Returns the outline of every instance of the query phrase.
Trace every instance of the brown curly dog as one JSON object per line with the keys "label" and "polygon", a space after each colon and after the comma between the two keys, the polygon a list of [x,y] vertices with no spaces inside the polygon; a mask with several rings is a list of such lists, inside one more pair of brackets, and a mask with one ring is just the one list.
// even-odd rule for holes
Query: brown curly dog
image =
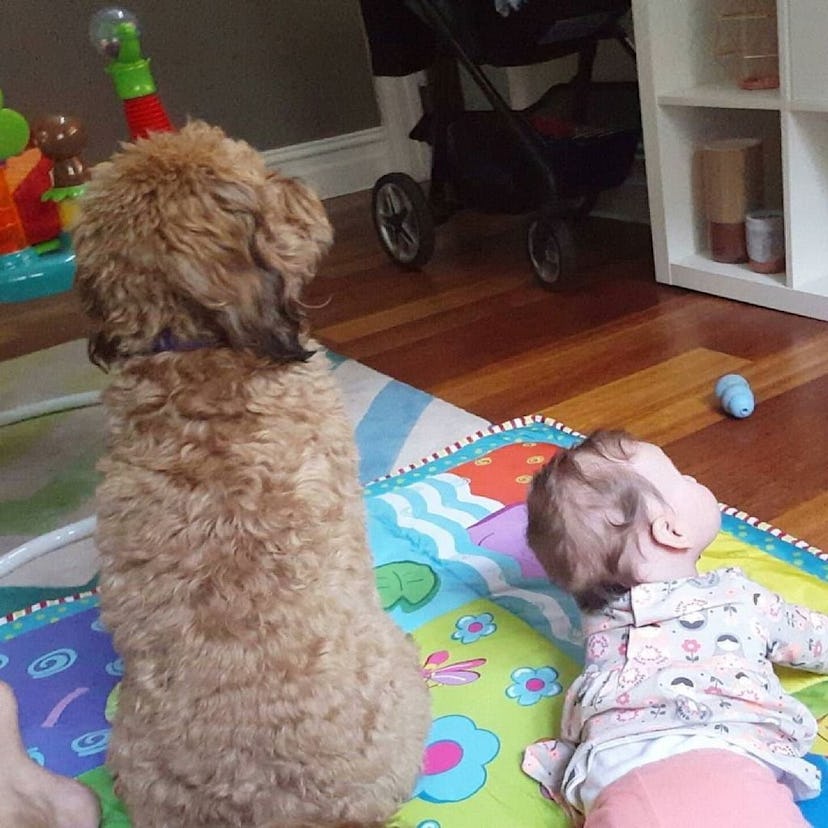
{"label": "brown curly dog", "polygon": [[105,397],[111,432],[98,497],[102,617],[126,666],[107,762],[136,828],[230,828],[234,826],[381,826],[411,793],[420,765],[431,712],[415,646],[380,608],[367,541],[353,434],[324,355],[312,353],[300,297],[333,237],[320,200],[300,182],[267,172],[259,153],[215,128],[195,121],[176,134],[158,134],[129,146],[94,172],[74,235],[77,254],[77,289],[95,328],[89,343],[92,361],[117,369]]}

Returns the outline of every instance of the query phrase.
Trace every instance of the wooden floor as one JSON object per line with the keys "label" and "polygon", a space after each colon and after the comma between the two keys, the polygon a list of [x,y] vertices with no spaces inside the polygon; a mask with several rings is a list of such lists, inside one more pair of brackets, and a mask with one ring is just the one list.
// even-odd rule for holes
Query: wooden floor
{"label": "wooden floor", "polygon": [[[365,193],[330,201],[328,207],[338,234],[335,247],[308,295],[317,338],[333,349],[495,422],[539,411],[583,432],[599,426],[622,427],[664,446],[680,467],[707,483],[720,499],[821,547],[828,548],[828,324],[664,286],[655,283],[647,227],[591,218],[576,229],[586,287],[570,294],[550,294],[536,285],[524,253],[524,221],[503,216],[458,215],[439,230],[436,254],[423,273],[402,272],[385,260],[371,226]],[[24,304],[0,306],[0,358],[7,358],[83,335],[83,325],[71,294]],[[740,372],[751,380],[757,399],[756,412],[747,420],[734,420],[722,415],[712,392],[716,378],[726,372]]]}

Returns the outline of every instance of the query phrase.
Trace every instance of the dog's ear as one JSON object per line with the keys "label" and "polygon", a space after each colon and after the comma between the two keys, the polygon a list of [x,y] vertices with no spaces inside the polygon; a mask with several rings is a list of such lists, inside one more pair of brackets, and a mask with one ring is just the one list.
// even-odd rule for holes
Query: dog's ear
{"label": "dog's ear", "polygon": [[102,326],[104,318],[104,311],[96,295],[91,288],[91,280],[87,277],[83,268],[78,268],[76,272],[75,285],[83,310],[94,326],[88,337],[87,346],[87,352],[89,360],[104,371],[107,372],[117,356],[119,341],[117,337],[111,337],[104,333]]}
{"label": "dog's ear", "polygon": [[101,274],[89,262],[90,257],[84,255],[89,246],[86,235],[81,232],[74,240],[76,251],[76,269],[74,286],[84,312],[92,324],[87,343],[87,354],[91,362],[106,372],[117,358],[120,338],[106,333],[104,329],[107,315],[98,292],[98,281],[106,282],[106,264],[102,268]]}
{"label": "dog's ear", "polygon": [[279,361],[305,360],[313,354],[301,345],[300,336],[303,330],[304,316],[298,304],[283,302],[282,275],[256,263],[255,252],[252,247],[247,254],[249,261],[240,261],[229,269],[225,263],[183,259],[176,265],[177,277],[175,286],[185,294],[185,299],[198,306],[198,311],[216,331],[219,338],[235,349],[249,349],[260,355]]}
{"label": "dog's ear", "polygon": [[320,260],[333,242],[333,233],[323,205],[317,195],[300,180],[283,177],[273,171],[268,176],[261,195],[261,211],[256,215],[255,228],[251,248],[254,260],[262,272],[267,274],[266,280],[272,292],[272,300],[279,309],[279,318],[287,324],[292,336],[304,330],[305,306],[300,302],[303,288],[315,277]]}
{"label": "dog's ear", "polygon": [[90,326],[87,349],[89,359],[106,372],[115,362],[128,356],[151,352],[153,342],[173,317],[181,300],[168,289],[157,266],[153,266],[152,257],[140,242],[132,241],[128,256],[107,247],[107,231],[100,231],[102,221],[88,221],[73,236],[76,253],[75,289]]}
{"label": "dog's ear", "polygon": [[256,237],[258,247],[271,267],[282,272],[289,272],[299,279],[300,286],[311,280],[315,274],[320,260],[332,244],[333,233],[323,205],[315,192],[298,179],[286,178],[275,172],[270,172],[263,192],[264,202],[263,221],[258,225]]}
{"label": "dog's ear", "polygon": [[299,210],[291,213],[287,203],[274,210],[268,191],[270,184],[239,181],[214,182],[211,192],[215,208],[210,214],[209,232],[203,235],[203,249],[193,249],[191,225],[181,234],[180,243],[173,228],[165,232],[174,252],[175,287],[205,312],[231,347],[250,349],[261,355],[281,361],[306,360],[312,353],[301,344],[305,328],[305,314],[300,299],[303,286],[312,276],[320,255],[320,244],[312,235],[307,217]]}
{"label": "dog's ear", "polygon": [[120,338],[116,337],[109,337],[103,331],[99,331],[90,335],[87,342],[87,354],[90,361],[95,365],[105,372],[108,372],[112,364],[118,358]]}

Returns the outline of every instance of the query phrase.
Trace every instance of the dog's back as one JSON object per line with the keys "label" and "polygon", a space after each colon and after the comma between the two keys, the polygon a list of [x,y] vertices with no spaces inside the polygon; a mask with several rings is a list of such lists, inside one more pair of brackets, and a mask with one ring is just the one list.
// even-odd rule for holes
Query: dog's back
{"label": "dog's back", "polygon": [[277,367],[249,354],[217,350],[133,360],[106,394],[113,425],[110,450],[101,467],[106,477],[99,491],[102,612],[126,667],[109,760],[136,825],[211,825],[380,824],[412,791],[429,722],[427,691],[419,677],[415,649],[379,607],[366,540],[352,434],[322,354],[305,363]]}

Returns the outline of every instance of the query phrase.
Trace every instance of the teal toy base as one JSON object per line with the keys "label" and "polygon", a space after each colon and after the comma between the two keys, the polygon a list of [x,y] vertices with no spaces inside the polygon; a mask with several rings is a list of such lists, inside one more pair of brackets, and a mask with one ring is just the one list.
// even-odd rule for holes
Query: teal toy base
{"label": "teal toy base", "polygon": [[31,248],[0,256],[0,302],[7,303],[24,301],[66,291],[72,287],[75,270],[75,254],[68,235],[63,233],[60,238],[60,248],[41,255]]}

